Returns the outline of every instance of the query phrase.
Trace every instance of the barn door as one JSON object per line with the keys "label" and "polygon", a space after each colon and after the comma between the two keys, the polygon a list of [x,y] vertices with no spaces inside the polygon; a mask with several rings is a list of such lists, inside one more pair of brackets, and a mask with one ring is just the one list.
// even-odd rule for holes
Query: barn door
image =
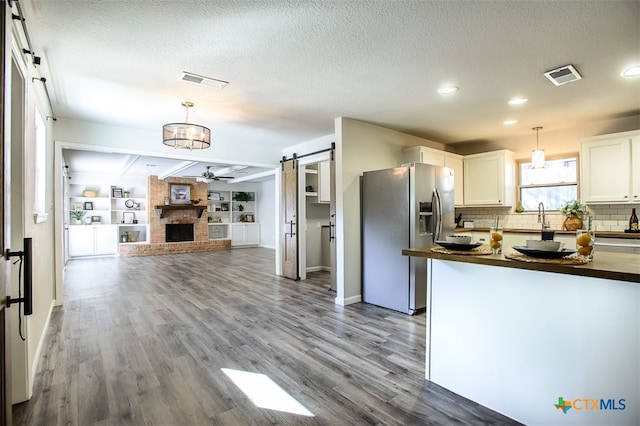
{"label": "barn door", "polygon": [[336,269],[337,265],[336,256],[336,195],[335,172],[335,149],[331,151],[329,166],[330,164],[330,207],[329,232],[330,254],[330,290],[337,291],[337,281]]}
{"label": "barn door", "polygon": [[282,239],[282,272],[283,276],[295,280],[299,280],[298,254],[298,166],[296,158],[282,162],[282,210],[283,214]]}
{"label": "barn door", "polygon": [[6,189],[10,179],[9,168],[5,163],[6,141],[4,124],[6,108],[5,101],[5,71],[8,60],[8,54],[6,46],[7,20],[6,2],[0,2],[0,51],[1,55],[0,70],[0,187],[2,191],[0,198],[0,424],[12,424],[11,413],[10,374],[9,343],[8,339],[10,335],[9,318],[6,303],[7,297],[10,293],[10,271],[8,259],[4,257],[6,248],[6,237],[8,233],[10,216],[5,208],[8,204]]}

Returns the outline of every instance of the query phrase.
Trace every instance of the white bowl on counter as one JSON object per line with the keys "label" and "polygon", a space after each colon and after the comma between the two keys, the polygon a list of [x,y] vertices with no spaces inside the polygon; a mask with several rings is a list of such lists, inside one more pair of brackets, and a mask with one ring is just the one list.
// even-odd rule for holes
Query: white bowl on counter
{"label": "white bowl on counter", "polygon": [[526,240],[526,247],[532,249],[542,251],[557,251],[561,250],[563,245],[561,242],[548,240]]}
{"label": "white bowl on counter", "polygon": [[452,243],[463,244],[470,244],[472,239],[472,236],[468,235],[448,235],[450,236],[446,236],[446,242]]}

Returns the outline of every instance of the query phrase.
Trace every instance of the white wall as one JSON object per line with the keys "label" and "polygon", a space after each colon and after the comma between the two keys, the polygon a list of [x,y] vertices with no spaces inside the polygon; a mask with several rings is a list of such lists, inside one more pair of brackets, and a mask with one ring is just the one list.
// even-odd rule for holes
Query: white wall
{"label": "white wall", "polygon": [[259,202],[257,211],[261,234],[260,241],[260,246],[275,249],[276,221],[276,210],[275,206],[276,194],[276,182],[275,178],[258,184]]}
{"label": "white wall", "polygon": [[423,145],[443,149],[443,145],[424,139],[347,118],[339,118],[335,120],[336,136],[336,167],[337,221],[336,225],[337,251],[337,294],[336,303],[345,305],[361,301],[361,250],[360,215],[360,177],[364,171],[383,169],[397,166],[403,163],[402,149],[409,146]]}

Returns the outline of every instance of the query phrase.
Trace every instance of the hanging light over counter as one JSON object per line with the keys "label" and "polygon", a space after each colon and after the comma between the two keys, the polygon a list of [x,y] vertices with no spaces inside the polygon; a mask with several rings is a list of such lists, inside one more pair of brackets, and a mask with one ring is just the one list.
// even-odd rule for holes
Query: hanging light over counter
{"label": "hanging light over counter", "polygon": [[176,148],[193,150],[196,149],[206,149],[210,147],[210,129],[204,126],[196,124],[192,124],[188,122],[188,109],[194,106],[194,102],[185,101],[181,104],[186,108],[186,115],[185,122],[181,123],[168,123],[163,126],[163,144]]}
{"label": "hanging light over counter", "polygon": [[531,128],[536,131],[536,139],[537,141],[535,150],[532,150],[531,161],[533,168],[543,168],[545,164],[545,151],[539,148],[539,139],[538,132],[544,127],[538,126]]}

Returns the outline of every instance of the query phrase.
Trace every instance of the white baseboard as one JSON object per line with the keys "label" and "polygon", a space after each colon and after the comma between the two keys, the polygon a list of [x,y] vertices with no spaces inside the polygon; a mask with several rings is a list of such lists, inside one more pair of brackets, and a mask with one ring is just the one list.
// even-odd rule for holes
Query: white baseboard
{"label": "white baseboard", "polygon": [[307,273],[312,272],[325,271],[330,272],[330,267],[324,266],[314,266],[312,267],[307,267],[306,270]]}
{"label": "white baseboard", "polygon": [[361,295],[358,295],[347,298],[340,298],[336,297],[334,300],[337,305],[345,306],[353,304],[362,302],[362,297]]}
{"label": "white baseboard", "polygon": [[48,333],[48,329],[53,309],[56,305],[56,300],[54,299],[51,303],[47,317],[43,327],[42,333],[39,340],[33,359],[33,363],[30,367],[29,381],[28,388],[28,398],[30,399],[33,394],[33,388],[34,382],[42,351],[45,344]]}

